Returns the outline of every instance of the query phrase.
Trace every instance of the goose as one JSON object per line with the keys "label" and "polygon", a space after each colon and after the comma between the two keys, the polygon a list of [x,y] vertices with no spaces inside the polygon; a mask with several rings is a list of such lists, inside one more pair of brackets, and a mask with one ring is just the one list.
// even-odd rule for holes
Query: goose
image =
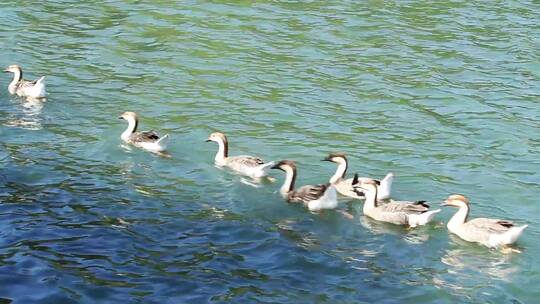
{"label": "goose", "polygon": [[[338,193],[344,196],[360,199],[364,199],[364,194],[359,191],[354,191],[352,186],[353,182],[353,178],[346,179],[345,177],[348,167],[348,161],[346,155],[343,153],[330,153],[327,157],[322,160],[332,162],[338,164],[335,174],[330,178],[329,182],[334,185]],[[381,180],[375,180],[379,186],[379,192],[378,199],[380,200],[389,199],[394,175],[391,171]],[[373,180],[373,179],[366,177],[358,177],[358,182],[361,184],[366,181]]]}
{"label": "goose", "polygon": [[246,155],[234,156],[228,156],[228,141],[226,135],[220,132],[214,132],[208,137],[207,142],[216,142],[219,146],[218,151],[215,156],[214,160],[216,165],[222,167],[226,167],[238,173],[256,179],[266,177],[270,168],[274,165],[274,162],[264,162],[261,158]]}
{"label": "goose", "polygon": [[[430,211],[429,208],[425,201],[407,202],[409,201],[391,201],[385,204],[378,204],[378,187],[376,182],[372,180],[373,181],[365,181],[361,186],[357,186],[362,188],[366,198],[363,208],[364,215],[379,221],[400,225],[407,225],[412,228],[420,225],[424,225],[430,222],[433,218],[435,214],[441,211],[440,209]],[[354,191],[358,191],[356,187]]]}
{"label": "goose", "polygon": [[516,226],[513,222],[506,220],[483,218],[468,219],[470,209],[469,204],[469,200],[464,195],[458,194],[452,194],[441,204],[444,206],[451,206],[459,208],[455,214],[450,220],[447,225],[448,230],[462,239],[469,242],[475,242],[491,248],[501,247],[512,244],[520,237],[524,230],[529,225]]}
{"label": "goose", "polygon": [[23,79],[23,72],[20,66],[16,65],[10,65],[3,71],[6,72],[13,73],[13,79],[9,85],[8,90],[10,94],[14,94],[23,97],[38,98],[42,98],[46,97],[45,82],[45,76],[33,81],[28,81]]}
{"label": "goose", "polygon": [[168,144],[169,138],[168,134],[161,137],[155,132],[151,130],[142,132],[137,132],[138,122],[138,118],[136,113],[132,112],[124,112],[119,118],[127,121],[128,125],[127,129],[121,134],[121,139],[125,142],[149,151],[154,152],[162,152],[166,150]]}
{"label": "goose", "polygon": [[297,169],[295,163],[289,160],[282,160],[272,167],[272,169],[278,169],[284,171],[286,174],[285,182],[280,189],[280,193],[284,199],[285,199],[290,203],[301,203],[305,206],[307,206],[310,211],[319,211],[323,209],[333,209],[337,207],[337,193],[335,187],[329,183],[328,184],[308,185],[303,186],[295,190],[294,188],[297,174]]}

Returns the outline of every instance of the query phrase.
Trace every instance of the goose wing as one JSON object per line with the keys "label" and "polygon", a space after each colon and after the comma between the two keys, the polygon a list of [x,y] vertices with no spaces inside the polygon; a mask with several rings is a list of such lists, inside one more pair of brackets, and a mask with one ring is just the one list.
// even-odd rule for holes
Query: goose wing
{"label": "goose wing", "polygon": [[36,84],[38,80],[29,81],[25,80],[20,80],[17,86],[18,89],[23,89],[30,88],[36,85]]}
{"label": "goose wing", "polygon": [[159,136],[155,131],[151,130],[150,131],[138,132],[134,133],[130,136],[130,140],[134,142],[153,142],[158,140]]}
{"label": "goose wing", "polygon": [[243,155],[241,156],[228,157],[228,162],[230,166],[239,167],[257,167],[263,164],[264,164],[264,162],[261,158],[250,156]]}
{"label": "goose wing", "polygon": [[289,193],[288,199],[290,202],[307,203],[318,199],[324,195],[330,184],[319,184],[317,185],[306,185],[301,187],[296,190]]}
{"label": "goose wing", "polygon": [[510,221],[504,220],[493,219],[483,218],[477,218],[466,222],[468,230],[472,233],[479,232],[486,232],[492,234],[501,234],[507,232],[510,228],[514,227],[514,223]]}
{"label": "goose wing", "polygon": [[393,213],[419,214],[423,213],[429,210],[429,205],[427,205],[425,201],[409,202],[392,201],[386,204],[378,206],[379,209],[384,212]]}

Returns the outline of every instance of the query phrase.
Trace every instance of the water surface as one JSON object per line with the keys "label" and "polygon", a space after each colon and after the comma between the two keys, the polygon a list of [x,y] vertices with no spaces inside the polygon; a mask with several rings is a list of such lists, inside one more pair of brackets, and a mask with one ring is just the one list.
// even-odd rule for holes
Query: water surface
{"label": "water surface", "polygon": [[[450,1],[419,4],[389,1],[311,1],[303,4],[284,2],[186,2],[154,1],[150,4],[130,1],[82,2],[57,0],[38,2],[5,0],[0,3],[0,66],[19,63],[30,80],[46,74],[49,96],[45,104],[25,102],[7,94],[8,74],[0,78],[0,303],[226,303],[534,303],[540,295],[539,235],[540,129],[540,31],[538,25],[540,5],[537,1],[510,1],[493,4],[473,1]],[[352,170],[378,178],[394,171],[396,199],[426,199],[436,205],[451,192],[466,193],[472,200],[472,215],[506,218],[530,226],[518,244],[521,254],[504,254],[466,243],[448,234],[444,225],[454,210],[444,210],[432,225],[412,230],[370,221],[362,216],[360,203],[344,200],[339,209],[353,214],[352,220],[335,211],[315,215],[284,203],[276,192],[284,177],[275,171],[276,183],[257,188],[242,183],[241,178],[213,167],[212,160],[217,147],[203,142],[216,129],[229,135],[232,154],[255,154],[271,160],[294,159],[299,165],[299,184],[326,182],[336,167],[319,161],[332,150],[348,153]],[[126,126],[117,116],[127,110],[140,113],[141,127],[171,134],[170,159],[121,146],[119,136]]]}

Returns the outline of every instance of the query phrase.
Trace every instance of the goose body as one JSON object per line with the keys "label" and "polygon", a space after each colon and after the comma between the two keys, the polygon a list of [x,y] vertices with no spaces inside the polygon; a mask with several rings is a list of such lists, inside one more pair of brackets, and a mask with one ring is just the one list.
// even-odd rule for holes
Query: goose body
{"label": "goose body", "polygon": [[449,196],[443,203],[444,206],[451,206],[459,208],[455,215],[451,218],[447,225],[448,230],[462,239],[469,242],[475,242],[491,248],[501,247],[515,243],[528,225],[516,226],[513,222],[506,220],[483,218],[479,218],[468,220],[469,210],[469,201],[464,195],[455,194]]}
{"label": "goose body", "polygon": [[[344,196],[359,199],[364,199],[365,197],[361,191],[354,191],[353,183],[359,186],[368,181],[373,181],[373,179],[366,177],[360,177],[356,176],[353,178],[346,178],[346,175],[348,167],[348,161],[346,155],[342,153],[331,153],[322,161],[329,161],[337,164],[338,166],[334,175],[330,178],[329,182],[336,188],[337,192]],[[382,180],[375,180],[378,184],[379,190],[378,188],[379,193],[378,198],[382,200],[390,198],[392,184],[394,176],[390,171]]]}
{"label": "goose body", "polygon": [[233,156],[228,156],[228,140],[224,133],[216,132],[211,134],[207,140],[207,142],[216,142],[219,146],[218,151],[215,156],[215,164],[221,167],[226,167],[236,172],[249,177],[257,179],[259,178],[266,177],[270,168],[274,165],[274,162],[265,162],[261,158],[247,155]]}
{"label": "goose body", "polygon": [[118,118],[128,120],[128,126],[126,130],[121,134],[121,139],[125,142],[149,151],[154,152],[162,152],[166,150],[168,144],[169,138],[168,134],[161,137],[154,131],[149,131],[137,132],[138,124],[138,118],[136,113],[132,112],[125,112]]}
{"label": "goose body", "polygon": [[440,209],[434,210],[429,210],[429,205],[424,201],[411,202],[405,201],[393,201],[383,204],[379,203],[377,195],[378,189],[376,181],[366,181],[362,186],[366,199],[363,208],[363,214],[375,220],[400,225],[407,225],[411,227],[414,227],[427,224],[431,221],[436,213],[440,212]]}
{"label": "goose body", "polygon": [[286,176],[284,184],[280,189],[281,196],[290,203],[299,203],[304,205],[311,211],[319,211],[325,209],[333,209],[337,207],[337,193],[335,187],[330,184],[307,185],[294,189],[297,173],[296,166],[293,161],[283,160],[272,167],[272,169],[279,169],[285,172]]}
{"label": "goose body", "polygon": [[38,98],[42,98],[46,97],[45,80],[44,76],[36,80],[32,81],[28,81],[23,79],[23,73],[21,67],[17,65],[11,65],[3,71],[13,73],[13,79],[8,86],[9,93],[23,97]]}

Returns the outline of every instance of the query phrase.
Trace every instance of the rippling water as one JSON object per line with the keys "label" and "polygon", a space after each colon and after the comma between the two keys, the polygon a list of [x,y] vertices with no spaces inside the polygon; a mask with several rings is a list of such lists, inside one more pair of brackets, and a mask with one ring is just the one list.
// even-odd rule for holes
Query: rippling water
{"label": "rippling water", "polygon": [[[533,303],[540,297],[539,233],[540,138],[540,38],[538,1],[479,2],[457,1],[423,3],[368,1],[257,2],[170,2],[108,1],[101,3],[56,0],[37,2],[5,0],[0,3],[0,66],[19,63],[30,80],[46,74],[49,96],[45,104],[25,102],[7,94],[8,74],[0,79],[0,303],[94,303],[98,302],[181,303],[356,303],[360,302],[417,303]],[[244,184],[239,177],[215,168],[212,161],[217,146],[202,142],[215,129],[229,134],[232,154],[251,153],[270,159],[295,159],[299,164],[299,184],[325,182],[334,171],[334,166],[318,161],[330,151],[348,152],[353,171],[380,177],[390,170],[396,173],[395,198],[426,199],[437,205],[447,194],[460,191],[472,197],[472,216],[502,217],[530,225],[518,244],[522,254],[503,254],[463,242],[448,234],[444,224],[455,210],[444,210],[433,225],[412,230],[377,223],[362,217],[360,203],[344,201],[339,208],[355,216],[351,221],[338,212],[315,214],[284,203],[276,193],[283,176],[275,171],[278,182],[257,188]],[[119,136],[126,126],[117,116],[128,109],[142,115],[141,126],[172,134],[171,159],[120,146]]]}

